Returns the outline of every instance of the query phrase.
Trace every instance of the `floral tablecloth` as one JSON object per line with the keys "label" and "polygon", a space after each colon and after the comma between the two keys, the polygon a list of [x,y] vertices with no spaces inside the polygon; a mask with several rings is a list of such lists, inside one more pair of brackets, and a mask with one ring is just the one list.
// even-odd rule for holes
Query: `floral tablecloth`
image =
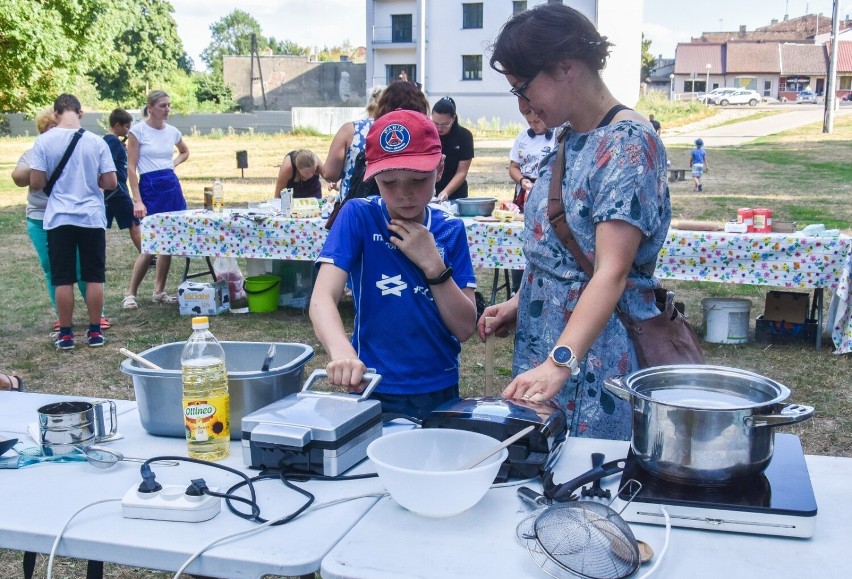
{"label": "floral tablecloth", "polygon": [[[659,257],[657,275],[662,279],[731,283],[793,288],[828,288],[834,291],[834,300],[828,320],[837,353],[852,353],[852,298],[850,288],[850,274],[852,270],[852,240],[847,235],[836,238],[807,237],[793,234],[736,234],[671,230]],[[243,210],[227,210],[221,215],[199,209],[148,216],[142,222],[143,252],[193,257],[214,256],[294,260],[315,260],[326,236],[323,219],[294,219]],[[523,222],[489,223],[465,219],[473,266],[479,268],[523,268],[522,238]]]}

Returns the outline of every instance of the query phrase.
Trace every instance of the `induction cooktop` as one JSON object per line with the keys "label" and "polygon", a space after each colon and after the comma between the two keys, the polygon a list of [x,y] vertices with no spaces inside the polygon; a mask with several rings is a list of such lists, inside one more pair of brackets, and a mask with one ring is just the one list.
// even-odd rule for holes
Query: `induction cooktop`
{"label": "induction cooktop", "polygon": [[[815,529],[817,506],[800,440],[796,435],[779,433],[775,435],[772,459],[763,474],[753,478],[718,487],[684,485],[661,479],[645,471],[631,451],[619,486],[621,490],[612,507],[619,511],[623,508],[622,517],[631,522],[665,525],[665,516],[660,507],[665,506],[673,526],[722,531],[807,538],[812,536]],[[637,481],[643,486],[630,502],[633,487],[631,480]]]}

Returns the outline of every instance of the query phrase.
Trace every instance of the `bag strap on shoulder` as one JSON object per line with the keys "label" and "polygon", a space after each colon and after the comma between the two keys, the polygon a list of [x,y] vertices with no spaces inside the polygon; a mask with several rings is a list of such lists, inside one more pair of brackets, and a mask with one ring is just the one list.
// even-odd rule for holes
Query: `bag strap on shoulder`
{"label": "bag strap on shoulder", "polygon": [[81,127],[75,132],[58,165],[51,175],[43,191],[48,196],[51,194],[52,190],[62,173],[66,165],[78,142],[85,131],[85,129]]}

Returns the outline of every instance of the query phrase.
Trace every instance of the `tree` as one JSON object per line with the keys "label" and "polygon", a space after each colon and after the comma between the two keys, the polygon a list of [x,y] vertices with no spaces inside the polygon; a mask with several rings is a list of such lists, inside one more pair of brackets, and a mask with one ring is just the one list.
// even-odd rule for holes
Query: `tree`
{"label": "tree", "polygon": [[642,37],[641,68],[641,82],[645,82],[650,76],[656,66],[657,60],[650,52],[651,40],[646,40],[643,32]]}
{"label": "tree", "polygon": [[262,37],[260,23],[247,12],[237,9],[210,26],[212,40],[209,46],[203,50],[200,56],[202,60],[213,74],[221,76],[223,72],[223,56],[228,55],[251,55],[251,37],[253,33],[256,37],[258,53],[270,52],[274,54],[307,54],[307,49],[289,41],[279,41],[273,37]]}
{"label": "tree", "polygon": [[162,84],[177,74],[188,75],[191,71],[191,61],[184,51],[182,41],[178,35],[176,23],[172,15],[174,10],[169,0],[115,0],[124,7],[123,20],[126,27],[114,38],[112,55],[108,64],[92,69],[89,73],[103,98],[119,102],[141,102],[148,90]]}
{"label": "tree", "polygon": [[38,1],[0,0],[0,110],[32,112],[52,102],[59,93],[72,90],[81,73],[107,64],[108,57],[112,52],[112,41],[119,29],[121,20],[116,0],[42,0]]}

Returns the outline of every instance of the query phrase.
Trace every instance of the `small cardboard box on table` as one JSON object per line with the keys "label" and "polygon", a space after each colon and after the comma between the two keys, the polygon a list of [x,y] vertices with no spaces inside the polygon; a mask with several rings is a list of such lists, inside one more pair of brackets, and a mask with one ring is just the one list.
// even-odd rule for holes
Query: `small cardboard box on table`
{"label": "small cardboard box on table", "polygon": [[815,345],[817,333],[819,329],[815,319],[809,319],[810,294],[801,292],[769,291],[766,297],[764,314],[756,319],[755,334],[755,341],[760,343],[781,344],[809,343]]}
{"label": "small cardboard box on table", "polygon": [[229,285],[227,281],[218,281],[214,283],[204,283],[185,281],[178,288],[178,298],[180,315],[203,316],[218,315],[228,311],[230,306],[229,291]]}

